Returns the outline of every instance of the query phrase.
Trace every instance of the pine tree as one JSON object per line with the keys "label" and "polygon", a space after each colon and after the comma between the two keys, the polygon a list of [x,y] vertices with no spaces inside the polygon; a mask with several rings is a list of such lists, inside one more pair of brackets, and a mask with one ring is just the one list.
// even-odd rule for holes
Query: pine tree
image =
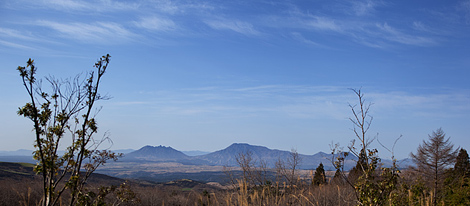
{"label": "pine tree", "polygon": [[313,185],[318,186],[318,185],[322,185],[326,183],[326,177],[324,167],[322,163],[320,163],[318,167],[317,167],[312,181]]}
{"label": "pine tree", "polygon": [[453,170],[455,175],[456,175],[459,177],[469,177],[470,175],[470,165],[469,156],[466,150],[461,148],[457,156],[455,165]]}
{"label": "pine tree", "polygon": [[335,173],[330,183],[330,184],[343,185],[345,179],[344,179],[342,171],[338,168]]}
{"label": "pine tree", "polygon": [[367,168],[367,164],[366,155],[363,149],[361,151],[359,154],[358,160],[355,167],[353,167],[350,171],[348,175],[348,182],[349,180],[352,184],[356,184],[355,183],[360,176],[362,176]]}
{"label": "pine tree", "polygon": [[468,154],[465,149],[460,149],[458,156],[457,154],[456,162],[453,169],[449,169],[445,183],[446,194],[445,201],[446,205],[470,205],[470,163]]}

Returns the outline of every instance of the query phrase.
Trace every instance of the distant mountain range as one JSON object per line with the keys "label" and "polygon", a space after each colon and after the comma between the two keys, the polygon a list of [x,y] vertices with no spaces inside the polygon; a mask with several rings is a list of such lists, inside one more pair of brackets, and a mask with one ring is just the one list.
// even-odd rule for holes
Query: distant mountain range
{"label": "distant mountain range", "polygon": [[[32,150],[20,149],[19,150],[11,151],[0,151],[0,156],[32,156],[33,152]],[[135,151],[134,149],[120,149],[118,150],[112,150],[113,152],[120,153],[125,153],[123,154],[129,153]],[[58,153],[59,154],[61,155],[65,153],[65,151],[61,150],[59,150]]]}
{"label": "distant mountain range", "polygon": [[[116,150],[115,152],[125,153],[124,157],[118,160],[120,162],[172,162],[187,165],[231,166],[238,166],[236,159],[238,155],[245,153],[250,152],[254,163],[259,164],[261,160],[265,162],[269,168],[273,168],[276,162],[280,160],[286,162],[291,155],[291,152],[282,150],[272,149],[262,146],[251,145],[246,143],[235,143],[226,148],[210,153],[197,151],[189,152],[185,152],[179,151],[171,147],[161,146],[152,146],[148,145],[136,150]],[[313,155],[298,154],[301,160],[299,169],[314,169],[322,162],[326,170],[335,170],[332,163],[333,155],[322,152],[319,152]],[[31,156],[32,151],[26,150],[17,150],[19,151],[8,152],[0,151],[0,161],[14,161],[16,159],[28,162],[35,162],[27,156]],[[356,165],[356,157],[350,155],[345,162],[344,169],[348,170]],[[413,164],[409,158],[398,161],[400,167],[403,168]],[[392,164],[391,160],[381,160],[385,167]]]}
{"label": "distant mountain range", "polygon": [[[259,146],[251,145],[244,143],[235,143],[224,149],[215,152],[200,156],[196,156],[196,158],[209,162],[213,165],[217,165],[238,166],[236,159],[238,155],[245,153],[250,152],[252,158],[255,163],[260,163],[261,160],[266,163],[268,167],[274,167],[276,162],[280,160],[284,162],[288,160],[291,155],[291,152],[274,149],[270,149],[263,146]],[[321,163],[327,166],[330,165],[332,155],[321,152],[314,155],[307,155],[299,154],[300,160],[301,158],[300,167],[302,169],[314,169]],[[348,160],[347,165],[352,162]]]}
{"label": "distant mountain range", "polygon": [[0,151],[0,156],[32,156],[33,151],[32,150],[20,149],[19,150],[13,151]]}
{"label": "distant mountain range", "polygon": [[193,151],[180,151],[183,152],[185,154],[189,156],[196,156],[203,155],[211,153],[210,152],[195,150],[191,150]]}
{"label": "distant mountain range", "polygon": [[[19,150],[11,151],[0,151],[0,156],[31,156],[33,152],[32,150],[20,149]],[[195,156],[209,154],[210,152],[195,150],[191,150],[193,151],[180,151],[183,153],[189,156]],[[137,150],[134,149],[120,149],[116,150],[112,150],[113,152],[127,154]],[[59,151],[59,154],[63,154],[65,152],[63,151]]]}
{"label": "distant mountain range", "polygon": [[[145,146],[138,150],[129,153],[119,160],[125,162],[145,161],[152,162],[174,162],[189,165],[231,166],[238,166],[236,159],[238,155],[245,153],[250,152],[254,163],[259,164],[261,160],[265,162],[269,168],[273,168],[278,160],[285,162],[290,158],[291,152],[268,148],[263,146],[257,146],[244,143],[234,143],[227,148],[203,155],[190,156],[183,153],[170,147],[160,146]],[[326,170],[335,170],[332,163],[333,155],[322,152],[319,152],[313,155],[298,154],[301,160],[300,165],[300,169],[315,169],[322,162]],[[345,162],[345,169],[348,170],[355,166],[357,158],[353,156],[349,156]],[[407,167],[412,163],[407,159],[399,162],[401,167]],[[389,166],[392,164],[391,160],[382,160],[382,162],[385,166]]]}

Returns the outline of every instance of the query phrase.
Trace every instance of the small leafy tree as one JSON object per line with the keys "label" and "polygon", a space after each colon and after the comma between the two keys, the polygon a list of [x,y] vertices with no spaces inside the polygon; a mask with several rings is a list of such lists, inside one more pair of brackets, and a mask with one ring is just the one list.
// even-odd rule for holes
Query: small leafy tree
{"label": "small leafy tree", "polygon": [[[86,195],[84,187],[86,180],[98,167],[110,159],[115,160],[122,154],[116,154],[108,150],[98,150],[98,146],[104,141],[109,140],[107,135],[100,139],[95,139],[94,135],[99,131],[95,117],[98,112],[94,107],[96,102],[106,98],[98,93],[99,86],[110,61],[110,54],[100,57],[94,66],[98,71],[88,73],[86,77],[81,79],[79,75],[72,79],[61,80],[50,76],[46,78],[51,87],[51,92],[46,92],[42,87],[42,81],[36,78],[37,69],[32,59],[28,59],[26,67],[18,66],[18,70],[30,100],[25,106],[19,108],[18,115],[26,117],[32,121],[35,135],[35,145],[34,158],[39,161],[34,170],[43,176],[43,205],[57,205],[66,190],[70,192],[69,204],[74,205]],[[71,144],[67,146],[63,155],[59,155],[58,151],[64,138],[70,138]]]}
{"label": "small leafy tree", "polygon": [[446,168],[453,164],[455,161],[457,150],[453,150],[453,145],[450,141],[450,138],[445,139],[445,133],[440,127],[429,136],[429,141],[424,141],[423,139],[423,144],[419,145],[416,153],[411,153],[410,155],[413,161],[417,166],[412,168],[423,176],[433,190],[434,197],[433,201],[433,205],[436,205],[438,200],[442,196],[441,192],[442,184],[445,174]]}

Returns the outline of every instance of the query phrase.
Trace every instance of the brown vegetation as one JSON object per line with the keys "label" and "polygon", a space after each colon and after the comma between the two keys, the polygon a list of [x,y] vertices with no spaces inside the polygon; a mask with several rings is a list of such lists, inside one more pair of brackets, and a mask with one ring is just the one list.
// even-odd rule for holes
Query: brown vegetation
{"label": "brown vegetation", "polygon": [[[275,174],[280,168],[266,168],[258,164],[259,160],[252,160],[249,153],[238,155],[241,166],[238,171],[233,168],[225,172],[231,175],[231,181],[225,186],[215,183],[203,183],[190,180],[173,181],[165,183],[157,183],[137,181],[127,181],[99,174],[91,175],[85,191],[93,191],[100,195],[100,188],[115,188],[101,201],[107,205],[228,205],[361,205],[357,198],[355,189],[344,181],[335,181],[334,172],[330,171],[325,172],[325,182],[321,184],[316,184],[312,181],[315,175],[315,171],[292,170],[291,166],[283,165],[285,171],[293,171],[297,178],[294,183],[281,174]],[[39,205],[41,201],[41,176],[34,174],[31,165],[22,165],[10,163],[5,167],[0,167],[3,174],[0,179],[0,205]],[[395,188],[388,197],[384,205],[414,205],[418,206],[433,205],[436,199],[432,189],[416,170],[402,170]],[[443,192],[446,196],[437,201],[439,205],[469,205],[469,177],[470,171],[468,155],[463,151],[456,170],[448,169],[447,174],[449,187],[443,188]]]}

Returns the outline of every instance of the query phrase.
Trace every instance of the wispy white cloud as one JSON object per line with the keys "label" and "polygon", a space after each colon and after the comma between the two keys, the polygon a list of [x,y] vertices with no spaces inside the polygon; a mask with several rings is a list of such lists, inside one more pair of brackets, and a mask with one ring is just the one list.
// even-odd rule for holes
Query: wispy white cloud
{"label": "wispy white cloud", "polygon": [[[433,34],[431,30],[427,30],[426,33],[432,36],[424,36],[403,32],[385,23],[381,24],[370,24],[359,22],[347,22],[335,20],[327,18],[317,18],[314,20],[306,21],[304,29],[314,29],[319,32],[334,32],[338,34],[352,39],[359,43],[369,47],[380,48],[385,48],[397,43],[406,45],[421,46],[433,46],[438,44],[438,39],[431,34]],[[293,32],[291,34],[294,39],[309,44],[318,44],[307,39],[306,39],[302,32]],[[422,24],[416,23],[415,28],[418,29],[426,29]]]}
{"label": "wispy white cloud", "polygon": [[309,39],[308,39],[301,34],[302,33],[296,32],[292,32],[290,35],[293,39],[304,44],[314,46],[314,47],[325,48],[331,49],[331,48],[324,45],[318,43]]}
{"label": "wispy white cloud", "polygon": [[374,11],[375,11],[375,8],[377,5],[376,1],[368,0],[364,1],[352,1],[353,7],[352,5],[353,10],[356,15],[361,16],[369,14]]}
{"label": "wispy white cloud", "polygon": [[414,21],[413,24],[413,28],[416,30],[421,31],[428,32],[429,30],[423,23],[418,21]]}
{"label": "wispy white cloud", "polygon": [[[437,34],[431,28],[418,21],[414,21],[412,27],[414,31],[401,27],[393,27],[387,23],[378,23],[367,15],[376,11],[378,6],[385,5],[379,1],[363,0],[344,3],[351,14],[358,16],[353,19],[340,17],[325,13],[311,12],[292,4],[276,4],[286,7],[287,12],[265,15],[261,14],[247,20],[242,17],[236,17],[229,13],[224,14],[222,18],[212,18],[225,11],[212,2],[193,2],[165,0],[144,0],[134,3],[117,0],[102,0],[95,2],[84,0],[39,0],[36,4],[62,10],[66,9],[71,10],[84,11],[92,9],[127,10],[142,11],[142,14],[134,13],[129,13],[132,19],[132,15],[143,16],[139,19],[128,21],[134,26],[155,32],[167,32],[179,30],[190,31],[194,28],[184,28],[185,24],[178,25],[171,19],[181,16],[192,18],[197,22],[201,21],[214,30],[226,30],[253,37],[259,36],[267,32],[272,32],[271,28],[286,30],[288,35],[300,42],[311,45],[320,46],[311,36],[324,33],[329,34],[333,32],[369,47],[384,48],[397,43],[405,45],[422,46],[430,46],[435,45],[439,42],[433,35]],[[39,21],[43,26],[47,26],[67,36],[84,41],[88,41],[92,39],[127,39],[134,34],[119,24],[107,22],[85,23],[80,22],[70,24],[58,23],[50,21]],[[147,13],[152,10],[152,14]]]}
{"label": "wispy white cloud", "polygon": [[116,43],[124,41],[128,41],[132,39],[131,38],[136,36],[136,35],[119,24],[111,22],[97,22],[89,24],[83,23],[68,23],[68,24],[49,21],[39,20],[35,25],[47,27],[52,29],[59,33],[62,37],[74,39],[86,42],[94,43],[98,42],[103,43]]}
{"label": "wispy white cloud", "polygon": [[114,103],[115,105],[122,106],[127,106],[142,105],[148,105],[152,103],[153,102],[139,101],[128,101],[126,102],[118,102]]}
{"label": "wispy white cloud", "polygon": [[281,88],[279,85],[261,85],[263,86],[246,87],[230,89],[227,90],[230,91],[243,92],[252,91],[272,91],[273,89],[278,90]]}
{"label": "wispy white cloud", "polygon": [[[319,119],[346,120],[350,115],[350,109],[348,103],[355,104],[357,97],[347,88],[336,86],[283,85],[261,85],[250,87],[228,88],[213,87],[197,89],[172,91],[164,93],[158,93],[158,100],[146,106],[159,105],[153,108],[158,113],[176,115],[215,115],[219,117],[244,117],[251,116],[264,117],[268,116],[285,117],[297,119]],[[401,91],[379,92],[366,92],[366,101],[374,102],[372,110],[373,114],[380,115],[381,119],[422,118],[420,117],[442,119],[460,117],[470,114],[469,102],[470,98],[468,91],[447,91],[427,94],[409,93]]]}
{"label": "wispy white cloud", "polygon": [[182,90],[193,91],[212,91],[217,90],[218,87],[201,87],[197,88],[186,88]]}
{"label": "wispy white cloud", "polygon": [[464,12],[464,16],[466,23],[466,24],[470,24],[470,0],[467,0],[460,2],[458,9],[463,11]]}
{"label": "wispy white cloud", "polygon": [[321,30],[340,32],[342,31],[342,27],[335,22],[336,21],[330,18],[317,16],[312,16],[311,18],[306,20],[305,23],[306,26],[312,28],[316,29]]}
{"label": "wispy white cloud", "polygon": [[182,8],[178,5],[176,1],[166,0],[150,0],[146,2],[151,5],[153,7],[161,12],[173,14],[181,12]]}
{"label": "wispy white cloud", "polygon": [[347,106],[345,106],[344,102],[339,102],[327,100],[313,100],[309,102],[303,102],[299,101],[288,104],[282,105],[274,109],[292,118],[309,119],[324,119],[345,120],[348,115],[348,110]]}
{"label": "wispy white cloud", "polygon": [[346,90],[342,87],[322,86],[288,85],[260,85],[251,87],[227,88],[209,87],[190,89],[184,89],[176,91],[166,92],[158,92],[158,100],[148,105],[159,105],[155,108],[157,113],[177,115],[216,115],[219,117],[251,117],[267,115],[282,116],[287,116],[290,118],[311,118],[309,119],[323,118],[344,119],[344,115],[340,115],[345,109],[339,109],[340,105],[347,110],[345,103],[340,101],[344,99],[342,91]]}
{"label": "wispy white cloud", "polygon": [[60,10],[85,11],[91,11],[89,10],[98,11],[106,11],[127,10],[135,10],[139,8],[139,4],[134,2],[130,3],[131,2],[112,0],[86,1],[84,0],[43,0],[35,1],[23,0],[19,2],[21,2],[25,5],[35,5],[52,9]]}
{"label": "wispy white cloud", "polygon": [[416,31],[426,34],[436,36],[442,36],[451,35],[451,32],[446,30],[439,30],[432,27],[431,26],[420,21],[414,21],[412,24],[412,29],[414,29]]}
{"label": "wispy white cloud", "polygon": [[383,24],[376,24],[377,28],[382,32],[383,38],[384,38],[391,41],[400,43],[408,45],[423,46],[429,46],[434,45],[437,43],[434,39],[426,37],[421,36],[417,36],[411,35],[401,32],[385,23]]}
{"label": "wispy white cloud", "polygon": [[117,0],[18,0],[11,4],[11,6],[16,8],[23,7],[46,8],[61,11],[70,11],[85,12],[89,15],[89,11],[98,12],[109,12],[134,11],[141,12],[150,9],[159,13],[172,14],[181,14],[189,12],[190,10],[200,12],[214,9],[210,2],[200,1],[160,0],[141,0],[137,1]]}
{"label": "wispy white cloud", "polygon": [[0,36],[7,38],[15,38],[25,40],[32,40],[36,39],[32,37],[30,33],[30,32],[19,31],[17,30],[6,28],[4,28],[0,27]]}
{"label": "wispy white cloud", "polygon": [[384,5],[383,1],[379,0],[356,0],[352,1],[331,1],[326,5],[329,5],[323,9],[329,11],[336,13],[338,13],[352,17],[350,16],[357,17],[370,16],[375,14],[378,7]]}
{"label": "wispy white cloud", "polygon": [[248,95],[255,96],[264,95],[264,97],[271,96],[285,96],[285,94],[290,94],[294,95],[303,94],[317,94],[332,93],[336,93],[345,89],[343,87],[331,86],[319,86],[297,85],[259,85],[261,86],[245,87],[225,89],[223,93],[227,92],[232,93],[239,95]]}
{"label": "wispy white cloud", "polygon": [[186,1],[170,0],[144,0],[141,7],[145,6],[146,7],[151,7],[163,13],[168,14],[174,15],[179,14],[184,14],[190,12],[201,12],[209,10],[213,10],[215,8],[210,3],[202,1],[194,1],[190,2]]}
{"label": "wispy white cloud", "polygon": [[88,8],[90,8],[88,3],[83,1],[69,0],[43,0],[36,3],[43,3],[41,4],[46,5],[49,7],[59,9],[67,9],[80,10]]}
{"label": "wispy white cloud", "polygon": [[[15,29],[5,28],[1,28],[0,26],[0,36],[3,40],[0,40],[0,44],[4,45],[8,47],[26,50],[38,50],[37,45],[41,43],[45,43],[49,45],[55,43],[51,41],[35,35],[29,31],[20,31]],[[45,51],[49,49],[43,48],[40,50]]]}
{"label": "wispy white cloud", "polygon": [[13,48],[15,48],[27,50],[36,50],[35,48],[21,44],[19,44],[11,42],[0,40],[0,44],[6,46]]}
{"label": "wispy white cloud", "polygon": [[407,114],[403,118],[415,116],[440,119],[447,118],[452,118],[465,116],[470,113],[470,107],[467,106],[470,102],[470,94],[468,90],[464,90],[460,91],[439,92],[428,94],[412,94],[400,91],[377,93],[370,93],[369,95],[375,104],[374,105],[379,111],[387,113],[390,116]]}
{"label": "wispy white cloud", "polygon": [[265,26],[285,28],[295,28],[308,29],[312,29],[320,31],[326,31],[343,32],[343,26],[339,21],[332,17],[325,15],[316,15],[309,12],[304,12],[300,9],[294,6],[289,11],[287,16],[277,15],[279,16],[269,16],[268,20],[266,21]]}
{"label": "wispy white cloud", "polygon": [[264,18],[263,26],[279,29],[286,29],[291,31],[289,34],[295,39],[310,45],[312,42],[308,41],[309,37],[333,33],[353,40],[368,47],[380,48],[381,49],[399,45],[426,46],[433,46],[439,44],[440,35],[446,35],[435,30],[419,21],[414,22],[411,29],[405,25],[400,27],[393,27],[387,23],[377,23],[378,17],[367,15],[375,12],[378,6],[386,6],[383,2],[364,0],[366,1],[356,1],[347,3],[347,6],[343,5],[340,8],[349,15],[353,15],[358,16],[353,18],[345,18],[341,15],[337,16],[326,13],[318,13],[300,8],[294,5],[290,7],[289,12],[274,15]]}
{"label": "wispy white cloud", "polygon": [[208,20],[204,21],[208,26],[216,30],[229,30],[242,34],[249,36],[256,36],[261,34],[260,32],[256,30],[252,24],[247,22],[236,20],[229,20],[223,19],[225,20]]}
{"label": "wispy white cloud", "polygon": [[138,21],[134,21],[134,24],[138,27],[153,31],[168,31],[175,30],[177,27],[175,23],[170,19],[159,17],[154,16],[152,17],[146,17],[142,18]]}
{"label": "wispy white cloud", "polygon": [[370,38],[369,36],[365,35],[358,35],[352,34],[353,39],[360,44],[373,48],[382,49],[389,47],[390,45],[382,40],[374,38]]}
{"label": "wispy white cloud", "polygon": [[[126,10],[131,10],[135,11],[139,9],[142,5],[141,4],[137,2],[129,1],[107,0],[100,0],[99,3],[100,3],[102,7],[101,9],[104,10],[112,10],[110,11],[119,10],[117,11]],[[91,3],[96,5],[96,3],[97,2],[93,1]]]}

